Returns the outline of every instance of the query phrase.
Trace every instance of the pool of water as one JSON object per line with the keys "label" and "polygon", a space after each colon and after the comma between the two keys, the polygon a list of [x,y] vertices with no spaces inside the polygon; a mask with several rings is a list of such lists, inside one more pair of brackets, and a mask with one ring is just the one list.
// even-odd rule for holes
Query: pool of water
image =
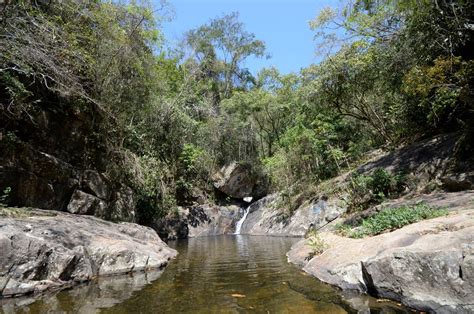
{"label": "pool of water", "polygon": [[378,302],[374,298],[358,295],[348,295],[318,281],[287,262],[286,253],[297,239],[292,238],[249,236],[236,235],[198,238],[174,242],[169,244],[179,251],[179,256],[164,271],[105,278],[64,291],[44,296],[38,299],[27,298],[10,300],[4,300],[0,305],[0,311],[7,313],[93,313],[97,312],[106,313],[252,313],[344,313],[361,311],[375,313],[403,313],[408,312],[394,303]]}

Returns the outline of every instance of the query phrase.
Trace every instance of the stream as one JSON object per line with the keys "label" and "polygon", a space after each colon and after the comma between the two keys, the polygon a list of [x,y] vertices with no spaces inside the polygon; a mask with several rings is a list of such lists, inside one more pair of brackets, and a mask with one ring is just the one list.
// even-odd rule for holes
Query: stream
{"label": "stream", "polygon": [[170,242],[170,246],[178,250],[180,254],[164,271],[160,271],[115,277],[107,277],[63,291],[38,298],[25,298],[0,300],[0,312],[9,313],[194,313],[354,313],[360,311],[374,313],[406,313],[406,310],[390,302],[379,302],[367,296],[342,294],[340,291],[318,281],[287,262],[286,253],[297,238],[258,236],[231,235],[227,236],[206,237]]}

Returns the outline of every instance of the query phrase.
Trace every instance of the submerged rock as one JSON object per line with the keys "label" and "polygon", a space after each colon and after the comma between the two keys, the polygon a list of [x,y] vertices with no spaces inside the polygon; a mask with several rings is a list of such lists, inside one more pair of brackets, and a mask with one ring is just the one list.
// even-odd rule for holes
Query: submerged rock
{"label": "submerged rock", "polygon": [[152,229],[131,223],[123,223],[117,224],[89,216],[83,216],[51,212],[49,216],[45,215],[22,218],[0,218],[0,296],[14,296],[40,292],[50,289],[65,287],[78,282],[87,281],[98,276],[125,273],[136,271],[144,271],[165,266],[177,253],[166,245]]}
{"label": "submerged rock", "polygon": [[341,288],[366,292],[378,297],[396,300],[407,306],[424,311],[434,311],[438,313],[472,313],[474,309],[474,209],[469,209],[447,216],[416,223],[395,231],[364,239],[355,239],[345,238],[326,232],[319,234],[329,248],[320,255],[311,258],[306,239],[294,245],[288,255],[289,261],[304,267],[305,271],[323,281]]}

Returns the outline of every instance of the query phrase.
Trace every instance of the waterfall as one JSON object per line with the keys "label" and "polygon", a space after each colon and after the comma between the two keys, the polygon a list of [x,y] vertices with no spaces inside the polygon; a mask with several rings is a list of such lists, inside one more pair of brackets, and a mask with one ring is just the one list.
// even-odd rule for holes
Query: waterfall
{"label": "waterfall", "polygon": [[243,217],[236,223],[236,227],[235,232],[234,234],[239,235],[241,231],[241,228],[246,218],[249,213],[249,208],[248,206],[245,210]]}

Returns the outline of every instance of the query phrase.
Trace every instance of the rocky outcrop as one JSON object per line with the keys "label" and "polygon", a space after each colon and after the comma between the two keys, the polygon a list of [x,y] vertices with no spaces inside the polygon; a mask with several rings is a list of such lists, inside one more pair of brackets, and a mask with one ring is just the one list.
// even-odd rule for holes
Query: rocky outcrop
{"label": "rocky outcrop", "polygon": [[191,237],[210,236],[215,235],[230,234],[234,232],[235,226],[235,222],[239,219],[239,215],[241,215],[239,207],[234,205],[230,206],[212,206],[204,205],[202,206],[194,206],[185,210],[188,212],[187,217],[189,231],[188,236]]}
{"label": "rocky outcrop", "polygon": [[40,292],[46,290],[64,287],[76,283],[90,280],[98,276],[118,274],[151,269],[163,267],[177,254],[175,250],[169,248],[151,228],[129,223],[123,223],[117,224],[101,220],[95,217],[74,215],[49,211],[33,211],[28,213],[40,215],[23,218],[0,218],[0,296],[14,296]]}
{"label": "rocky outcrop", "polygon": [[171,213],[151,225],[158,233],[161,237],[167,240],[181,239],[189,237],[211,236],[235,233],[234,232],[236,222],[243,214],[243,209],[236,205],[222,206],[203,204],[205,205],[194,205],[186,208],[180,207],[177,212]]}
{"label": "rocky outcrop", "polygon": [[245,197],[252,196],[252,192],[256,182],[255,178],[252,175],[249,168],[242,165],[236,162],[233,162],[227,165],[226,165],[219,170],[213,177],[214,185],[217,189],[231,197],[241,199]]}
{"label": "rocky outcrop", "polygon": [[[0,111],[0,192],[9,186],[11,190],[6,201],[9,206],[25,206],[42,209],[64,211],[93,215],[108,220],[133,222],[135,218],[135,198],[132,191],[124,183],[109,179],[105,174],[109,169],[114,152],[108,151],[106,138],[101,130],[105,113],[100,107],[93,104],[77,106],[57,106],[63,102],[57,100],[52,103],[39,102],[28,115],[12,116]],[[86,205],[90,200],[93,204]]]}
{"label": "rocky outcrop", "polygon": [[378,297],[396,300],[409,307],[424,311],[433,311],[439,313],[472,313],[474,309],[474,281],[472,277],[474,273],[474,209],[471,204],[467,209],[452,213],[448,216],[420,222],[395,231],[364,239],[353,239],[341,237],[329,232],[319,234],[328,247],[322,254],[311,258],[311,249],[305,239],[294,245],[288,255],[289,261],[302,266],[304,270],[321,280],[344,289],[367,292]]}
{"label": "rocky outcrop", "polygon": [[284,215],[285,211],[280,208],[279,201],[279,195],[274,194],[261,199],[249,206],[249,213],[241,228],[241,234],[264,235],[293,236],[303,236],[307,231],[311,224],[319,228],[340,216],[346,209],[339,199],[335,198],[328,198],[323,196],[316,200],[306,203],[297,210],[292,216],[288,217]]}
{"label": "rocky outcrop", "polygon": [[474,188],[474,172],[472,158],[469,160],[458,160],[455,155],[459,139],[459,134],[454,133],[440,135],[404,147],[397,150],[378,155],[374,158],[358,168],[355,172],[362,173],[369,173],[377,168],[383,168],[392,173],[403,173],[411,178],[415,192],[424,192],[432,190],[435,187],[439,187],[447,191],[452,192],[466,190]]}
{"label": "rocky outcrop", "polygon": [[188,225],[187,216],[186,218],[187,213],[182,208],[178,208],[178,211],[169,213],[164,217],[155,221],[150,225],[158,234],[162,239],[166,241],[171,240],[184,239],[188,237],[189,230]]}
{"label": "rocky outcrop", "polygon": [[13,153],[0,156],[0,160],[4,162],[0,169],[0,189],[11,187],[11,192],[8,198],[9,205],[25,206],[44,209],[64,211],[77,214],[93,215],[108,220],[133,222],[135,218],[135,198],[131,189],[121,183],[113,183],[103,174],[91,169],[83,170],[78,169],[66,162],[46,153],[34,150],[30,145],[18,144]]}
{"label": "rocky outcrop", "polygon": [[268,178],[264,176],[261,172],[252,169],[251,165],[232,162],[223,167],[211,177],[215,188],[226,195],[236,199],[242,199],[246,198],[259,199],[267,195],[267,190],[269,185]]}
{"label": "rocky outcrop", "polygon": [[99,214],[98,216],[105,211],[106,205],[104,201],[92,195],[86,193],[79,190],[75,190],[73,194],[69,203],[67,207],[67,211],[73,214],[89,215],[93,215],[97,213]]}

